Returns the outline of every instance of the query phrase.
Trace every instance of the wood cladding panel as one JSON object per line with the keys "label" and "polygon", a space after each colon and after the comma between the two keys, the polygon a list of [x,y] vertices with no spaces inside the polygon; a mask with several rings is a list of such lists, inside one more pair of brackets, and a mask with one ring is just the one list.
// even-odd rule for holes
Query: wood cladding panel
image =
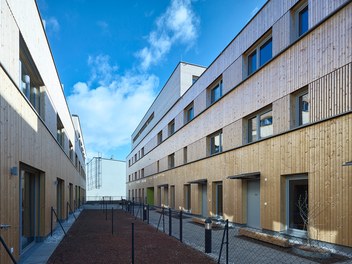
{"label": "wood cladding panel", "polygon": [[[58,144],[55,139],[43,124],[33,110],[27,101],[12,83],[4,72],[0,67],[0,78],[1,82],[0,91],[0,176],[0,222],[3,224],[11,224],[10,230],[0,230],[1,234],[5,240],[9,247],[14,247],[15,256],[19,255],[19,232],[20,228],[19,217],[20,212],[19,203],[19,192],[20,172],[21,164],[25,164],[43,172],[41,176],[46,179],[41,183],[44,191],[43,203],[41,205],[41,214],[44,220],[41,224],[41,227],[39,236],[44,237],[50,232],[50,206],[56,207],[56,185],[54,184],[57,178],[64,179],[66,189],[69,183],[81,186],[82,190],[85,188],[85,182],[69,159]],[[17,167],[18,171],[18,175],[10,175],[10,168]],[[8,263],[6,257],[2,254],[0,257],[0,263]],[[64,193],[65,204],[69,199],[69,194],[67,190]]]}
{"label": "wood cladding panel", "polygon": [[[342,166],[344,162],[352,160],[352,114],[345,115],[274,137],[243,147],[164,172],[151,178],[145,178],[149,185],[156,185],[167,182],[175,186],[176,192],[184,186],[188,181],[205,178],[209,180],[207,184],[218,181],[223,181],[224,191],[224,217],[239,223],[245,223],[245,190],[243,186],[246,180],[228,180],[228,176],[251,172],[259,171],[261,194],[260,198],[261,216],[261,228],[280,232],[284,228],[286,207],[285,203],[286,191],[286,179],[292,175],[307,173],[309,190],[309,206],[312,208],[317,206],[321,209],[316,217],[316,229],[313,233],[314,239],[347,246],[352,246],[352,225],[351,221],[352,209],[352,167]],[[183,200],[176,197],[176,207],[183,206]],[[208,199],[212,200],[212,190],[208,187]],[[209,207],[209,213],[213,214],[213,208]],[[191,209],[199,211],[200,207]],[[210,200],[210,206],[214,202]]]}
{"label": "wood cladding panel", "polygon": [[311,108],[310,119],[314,122],[349,111],[352,109],[352,64],[350,63],[340,68],[325,76],[310,84],[309,85],[309,93],[311,98]]}
{"label": "wood cladding panel", "polygon": [[[330,101],[339,98],[343,98],[346,111],[351,110],[350,96],[343,97],[343,92],[349,94],[351,73],[349,69],[343,69],[339,74],[336,70],[350,63],[352,59],[351,45],[352,41],[352,31],[350,26],[352,22],[352,16],[348,15],[352,12],[352,4],[349,4],[334,16],[322,24],[309,34],[301,38],[298,42],[252,76],[214,105],[209,108],[188,125],[176,132],[172,139],[173,143],[165,142],[150,154],[152,158],[150,162],[154,162],[154,158],[159,159],[171,152],[176,151],[181,147],[187,146],[219,129],[245,117],[263,107],[273,103],[309,84],[320,79],[320,84],[315,84],[313,104],[320,104],[321,111],[315,110],[311,120],[320,120],[332,113],[338,112],[337,107],[339,101]],[[326,87],[331,87],[328,93],[336,92],[335,97],[320,97],[317,93],[325,93]],[[279,123],[273,126],[280,131],[286,126],[286,119],[283,124]],[[336,90],[330,83],[335,82],[340,88]],[[282,115],[289,115],[288,107]],[[178,113],[183,115],[183,109]],[[326,80],[321,79],[326,75]],[[203,104],[207,101],[204,97]],[[182,135],[187,134],[187,139]],[[343,90],[345,86],[347,91]],[[345,111],[341,109],[340,113]]]}

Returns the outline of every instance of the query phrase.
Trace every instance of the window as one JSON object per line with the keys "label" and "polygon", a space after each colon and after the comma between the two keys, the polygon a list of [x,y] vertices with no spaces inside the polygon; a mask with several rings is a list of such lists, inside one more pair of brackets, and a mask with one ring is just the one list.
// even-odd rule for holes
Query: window
{"label": "window", "polygon": [[141,157],[144,157],[144,147],[142,147],[141,150]]}
{"label": "window", "polygon": [[292,22],[292,27],[291,25],[292,32],[291,37],[292,35],[292,41],[293,41],[305,34],[308,30],[308,26],[309,24],[308,20],[309,16],[308,1],[301,1],[297,6],[293,8],[291,12]]}
{"label": "window", "polygon": [[185,123],[187,123],[191,121],[194,117],[194,104],[193,102],[187,106],[184,111],[185,115]]}
{"label": "window", "polygon": [[210,153],[210,155],[216,154],[221,152],[222,150],[222,130],[218,131],[209,136],[208,137]]}
{"label": "window", "polygon": [[160,164],[158,159],[157,164],[157,172],[160,172]]}
{"label": "window", "polygon": [[302,175],[300,176],[296,176],[288,177],[286,181],[286,220],[287,230],[293,232],[302,231],[306,230],[303,220],[300,213],[308,211],[308,179],[307,175]]}
{"label": "window", "polygon": [[272,110],[270,109],[260,113],[256,115],[249,119],[248,120],[248,142],[252,142],[260,139],[266,137],[273,135],[273,127]]}
{"label": "window", "polygon": [[129,159],[129,168],[131,165],[131,159]]}
{"label": "window", "polygon": [[137,160],[137,153],[135,153],[134,157],[135,163]]}
{"label": "window", "polygon": [[145,168],[141,169],[141,178],[144,178],[144,169]]}
{"label": "window", "polygon": [[298,13],[299,27],[299,36],[303,35],[304,33],[308,31],[308,5],[307,5]]}
{"label": "window", "polygon": [[222,94],[222,80],[216,84],[210,91],[210,104],[212,104],[221,98]]}
{"label": "window", "polygon": [[184,147],[183,150],[183,160],[184,162],[182,163],[186,164],[187,162],[187,147]]}
{"label": "window", "polygon": [[299,121],[299,125],[303,125],[309,123],[309,100],[308,93],[306,93],[298,97],[298,101]]}
{"label": "window", "polygon": [[217,216],[222,216],[223,214],[223,189],[222,182],[216,182],[215,185],[215,212]]}
{"label": "window", "polygon": [[161,144],[162,142],[162,131],[160,131],[157,135],[157,145]]}
{"label": "window", "polygon": [[310,112],[309,105],[309,96],[307,87],[306,87],[302,89],[301,89],[293,94],[292,96],[293,100],[291,99],[292,106],[292,110],[293,110],[291,114],[292,122],[291,121],[292,127],[291,125],[292,128],[304,125],[310,122],[310,118],[309,116]]}
{"label": "window", "polygon": [[173,119],[168,125],[168,135],[170,136],[174,134],[175,132],[175,120]]}
{"label": "window", "polygon": [[192,84],[194,84],[199,78],[199,76],[192,75]]}
{"label": "window", "polygon": [[170,169],[175,167],[175,154],[173,153],[169,155],[168,158],[168,168]]}
{"label": "window", "polygon": [[247,57],[248,75],[250,75],[256,71],[256,70],[262,66],[272,58],[272,38],[270,34],[268,37],[266,37],[261,41],[253,48],[252,48]]}
{"label": "window", "polygon": [[73,146],[71,141],[69,141],[69,157],[72,162],[73,160]]}
{"label": "window", "polygon": [[57,116],[57,142],[61,145],[59,146],[64,147],[64,142],[65,136],[64,127],[58,114]]}
{"label": "window", "polygon": [[44,112],[43,114],[44,109],[41,105],[41,88],[44,84],[29,51],[21,35],[20,37],[20,59],[19,63],[20,63],[19,67],[20,71],[20,82],[19,86],[21,90],[30,103],[41,117],[44,117]]}
{"label": "window", "polygon": [[189,184],[185,185],[184,186],[184,209],[190,211],[191,209],[191,185]]}
{"label": "window", "polygon": [[145,123],[143,124],[142,128],[138,131],[137,135],[133,138],[133,144],[137,139],[142,133],[145,129],[150,123],[154,117],[154,111],[149,117]]}

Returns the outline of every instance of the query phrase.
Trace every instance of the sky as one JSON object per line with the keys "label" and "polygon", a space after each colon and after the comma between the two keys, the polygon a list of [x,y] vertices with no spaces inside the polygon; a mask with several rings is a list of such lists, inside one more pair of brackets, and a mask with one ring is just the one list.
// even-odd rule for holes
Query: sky
{"label": "sky", "polygon": [[59,0],[37,0],[37,4],[45,25],[46,32],[71,113],[79,115],[86,147],[88,160],[100,153],[103,157],[124,160],[131,150],[131,135],[179,62],[182,61],[208,67],[221,52],[264,4],[267,0]]}

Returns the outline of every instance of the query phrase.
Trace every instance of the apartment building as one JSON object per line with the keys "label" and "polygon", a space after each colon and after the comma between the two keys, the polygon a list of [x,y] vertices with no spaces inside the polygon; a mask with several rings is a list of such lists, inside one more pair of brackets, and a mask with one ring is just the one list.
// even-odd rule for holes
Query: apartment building
{"label": "apartment building", "polygon": [[[0,234],[16,259],[32,244],[43,239],[50,234],[51,216],[51,206],[56,210],[59,219],[66,218],[67,202],[73,207],[77,206],[84,200],[85,192],[85,150],[83,137],[78,116],[71,116],[53,58],[38,9],[35,1],[7,0],[0,0],[0,154]],[[2,245],[0,245],[0,263],[12,263]],[[54,217],[54,228],[57,223]]]}
{"label": "apartment building", "polygon": [[157,109],[168,99],[158,100],[163,96],[167,98],[175,95],[163,89],[132,136],[132,152],[128,155],[127,180],[127,193],[130,198],[142,199],[151,204],[163,205],[205,216],[219,217],[260,230],[303,236],[306,232],[297,204],[306,199],[315,224],[311,234],[313,239],[328,243],[352,247],[352,166],[342,166],[352,159],[352,9],[352,1],[306,0],[272,0],[267,2],[199,77],[196,82],[191,83],[191,77],[187,75],[189,87],[175,102],[156,117]]}
{"label": "apartment building", "polygon": [[86,201],[101,201],[102,199],[112,201],[116,201],[121,200],[126,198],[126,183],[125,179],[126,171],[126,162],[124,161],[116,160],[112,158],[109,159],[101,157],[99,154],[97,157],[93,157],[89,162],[88,160],[86,167],[87,176]]}

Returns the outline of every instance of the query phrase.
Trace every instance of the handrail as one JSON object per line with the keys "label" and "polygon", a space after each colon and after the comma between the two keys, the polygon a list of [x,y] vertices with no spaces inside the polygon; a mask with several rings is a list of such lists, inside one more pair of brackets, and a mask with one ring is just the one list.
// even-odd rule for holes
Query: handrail
{"label": "handrail", "polygon": [[[3,238],[2,237],[1,235],[0,237],[0,241],[1,243],[4,247],[7,253],[11,259],[14,264],[18,264],[17,263],[11,252],[5,242]],[[1,225],[1,229],[5,228],[9,228],[11,226],[7,225]]]}
{"label": "handrail", "polygon": [[52,206],[51,208],[51,235],[52,237],[53,225],[53,213],[55,214],[57,221],[60,225],[63,231],[65,236],[66,236],[66,233],[61,223],[60,219],[59,219],[57,214],[54,208]]}

